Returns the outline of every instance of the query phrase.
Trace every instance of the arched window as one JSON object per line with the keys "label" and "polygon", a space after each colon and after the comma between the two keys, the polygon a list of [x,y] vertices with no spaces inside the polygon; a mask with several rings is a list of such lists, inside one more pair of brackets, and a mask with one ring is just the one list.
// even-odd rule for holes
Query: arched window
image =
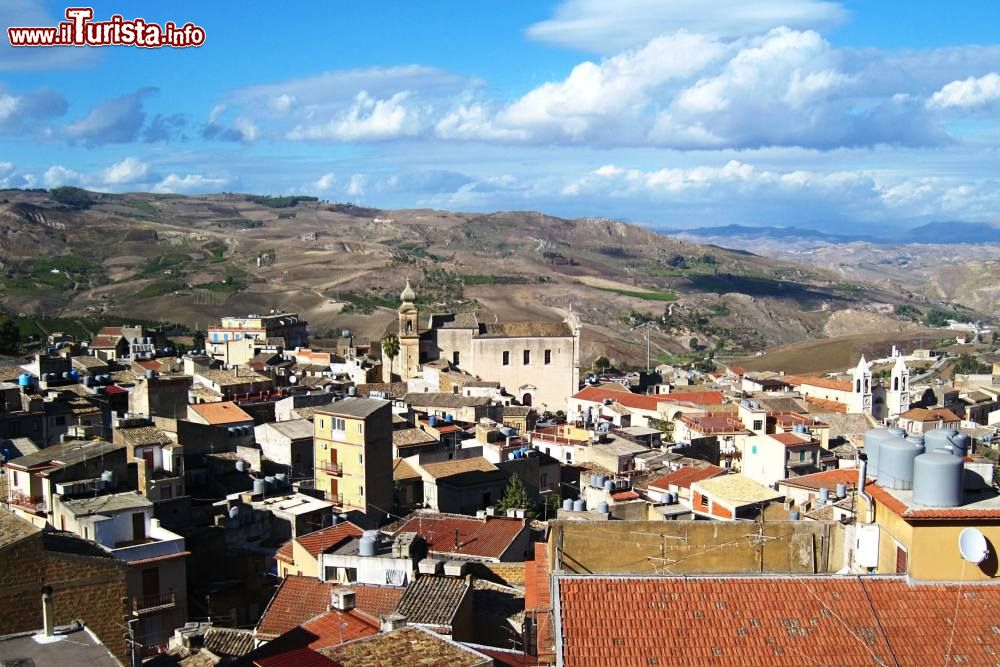
{"label": "arched window", "polygon": [[858,379],[856,381],[856,385],[855,392],[857,393],[861,393],[861,381],[862,380]]}
{"label": "arched window", "polygon": [[893,379],[893,390],[898,392],[899,388],[899,378],[898,376],[894,378]]}
{"label": "arched window", "polygon": [[407,320],[406,329],[406,330],[408,334],[412,334],[413,330],[412,320]]}
{"label": "arched window", "polygon": [[870,387],[869,382],[871,381],[867,378],[866,377],[864,383],[865,393],[869,392]]}

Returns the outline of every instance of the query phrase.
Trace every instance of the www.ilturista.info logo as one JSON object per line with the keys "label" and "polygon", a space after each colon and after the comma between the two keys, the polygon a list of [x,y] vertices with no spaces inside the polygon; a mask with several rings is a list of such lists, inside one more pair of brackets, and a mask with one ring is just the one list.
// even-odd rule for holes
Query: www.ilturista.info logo
{"label": "www.ilturista.info logo", "polygon": [[108,21],[93,21],[94,9],[87,7],[70,7],[65,10],[66,20],[53,27],[9,27],[7,31],[11,47],[95,46],[134,46],[146,48],[172,47],[179,48],[200,46],[204,43],[206,34],[204,29],[189,22],[180,27],[171,21],[161,25],[147,22],[141,18],[126,20],[120,15],[112,15]]}

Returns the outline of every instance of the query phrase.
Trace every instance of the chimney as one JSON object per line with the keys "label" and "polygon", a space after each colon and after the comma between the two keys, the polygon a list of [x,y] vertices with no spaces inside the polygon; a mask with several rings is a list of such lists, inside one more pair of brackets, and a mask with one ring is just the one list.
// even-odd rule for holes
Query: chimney
{"label": "chimney", "polygon": [[380,630],[384,633],[390,632],[401,628],[407,625],[406,617],[402,615],[393,613],[381,616],[380,619]]}
{"label": "chimney", "polygon": [[43,629],[45,637],[53,637],[54,619],[54,612],[52,598],[53,588],[47,585],[42,588]]}

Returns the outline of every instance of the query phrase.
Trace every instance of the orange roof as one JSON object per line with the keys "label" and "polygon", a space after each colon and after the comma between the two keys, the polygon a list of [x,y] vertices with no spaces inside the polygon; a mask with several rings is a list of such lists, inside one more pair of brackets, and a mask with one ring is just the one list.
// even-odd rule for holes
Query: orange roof
{"label": "orange roof", "polygon": [[[466,516],[450,514],[416,513],[411,515],[397,528],[397,534],[403,532],[416,532],[424,538],[430,552],[458,554],[465,556],[496,558],[503,557],[511,545],[527,528],[526,522],[522,519],[488,516],[484,519]],[[523,554],[517,553],[517,559],[521,558]]]}
{"label": "orange roof", "polygon": [[934,408],[930,409],[924,408],[913,408],[900,415],[900,418],[923,422],[943,421],[948,422],[956,422],[961,419],[953,413],[950,409],[942,408]]}
{"label": "orange roof", "polygon": [[201,403],[189,405],[189,407],[210,425],[219,425],[244,422],[253,421],[253,418],[234,403],[230,401],[223,402]]}
{"label": "orange roof", "polygon": [[316,557],[352,537],[360,537],[364,531],[350,521],[346,521],[299,537],[295,540],[312,556]]}
{"label": "orange roof", "polygon": [[778,483],[791,486],[815,490],[826,488],[832,491],[840,483],[846,484],[848,488],[853,488],[857,485],[858,473],[856,469],[844,468],[846,469],[835,469],[782,480]]}
{"label": "orange roof", "polygon": [[903,518],[915,520],[938,519],[970,520],[989,519],[1000,519],[1000,508],[967,506],[969,507],[927,508],[913,509],[904,502],[876,483],[870,482],[866,484],[865,489],[872,498]]}
{"label": "orange roof", "polygon": [[617,502],[623,502],[627,501],[636,500],[640,498],[639,494],[632,490],[627,490],[610,494],[611,499]]}
{"label": "orange roof", "polygon": [[[332,590],[341,584],[323,582],[314,577],[290,575],[282,581],[260,619],[257,626],[257,633],[263,639],[272,639],[329,610]],[[356,595],[356,609],[374,618],[380,615],[393,611],[401,596],[404,589],[400,588],[351,585]]]}
{"label": "orange roof", "polygon": [[656,395],[642,395],[624,391],[607,389],[603,387],[586,387],[573,396],[574,399],[598,403],[602,403],[606,399],[610,399],[615,402],[630,408],[652,411],[657,411],[659,402],[677,403],[684,402],[700,405],[720,405],[725,401],[722,393],[718,391],[691,392]]}
{"label": "orange roof", "polygon": [[671,485],[681,488],[689,488],[692,483],[727,473],[725,469],[721,467],[710,464],[706,466],[685,466],[680,468],[649,483],[647,487],[652,488],[668,490]]}
{"label": "orange roof", "polygon": [[293,551],[293,544],[294,540],[289,540],[283,544],[275,554],[275,558],[289,564],[294,564]]}
{"label": "orange roof", "polygon": [[337,645],[352,640],[380,633],[380,624],[376,620],[370,618],[356,609],[349,612],[334,610],[320,615],[300,626],[317,638],[308,643],[309,648],[314,650],[325,647]]}
{"label": "orange roof", "polygon": [[[996,633],[996,609],[1000,608],[1000,585],[988,584],[960,589],[958,584],[936,585],[911,585],[902,577],[869,578],[824,575],[793,577],[631,577],[561,576],[556,579],[563,665],[570,667],[598,665],[769,665],[788,667],[810,664],[865,665],[994,664],[1000,649],[1000,633]],[[628,600],[611,614],[607,613],[608,600]],[[956,602],[962,622],[956,624]]]}
{"label": "orange roof", "polygon": [[839,391],[848,392],[852,392],[852,384],[848,381],[836,380],[829,378],[810,376],[804,376],[786,375],[780,378],[785,382],[793,386],[804,385]]}
{"label": "orange roof", "polygon": [[787,447],[807,445],[815,441],[809,436],[788,432],[782,432],[784,433],[771,434],[770,437],[780,443]]}
{"label": "orange roof", "polygon": [[847,405],[837,401],[822,399],[806,396],[805,398],[806,402],[829,412],[843,413],[847,414]]}
{"label": "orange roof", "polygon": [[699,417],[688,415],[682,415],[680,419],[693,430],[703,434],[732,433],[743,433],[747,430],[740,420],[737,418],[722,414],[713,414]]}

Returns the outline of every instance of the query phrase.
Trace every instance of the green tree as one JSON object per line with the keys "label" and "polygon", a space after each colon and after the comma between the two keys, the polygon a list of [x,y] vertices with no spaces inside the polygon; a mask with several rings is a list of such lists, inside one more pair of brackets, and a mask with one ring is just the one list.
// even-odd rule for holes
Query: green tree
{"label": "green tree", "polygon": [[595,359],[593,366],[594,370],[601,372],[607,369],[611,365],[609,360],[606,356],[602,355]]}
{"label": "green tree", "polygon": [[0,354],[16,355],[19,351],[21,338],[20,332],[14,320],[7,316],[0,314]]}
{"label": "green tree", "polygon": [[532,508],[532,504],[529,500],[525,488],[518,475],[513,473],[506,488],[503,497],[498,505],[498,510],[504,514],[511,509],[526,509],[526,517],[535,518],[536,514]]}
{"label": "green tree", "polygon": [[392,332],[388,332],[383,337],[381,341],[383,353],[389,360],[389,366],[391,367],[394,359],[398,356],[400,348],[400,342],[398,336]]}
{"label": "green tree", "polygon": [[198,331],[193,334],[193,349],[198,350],[205,350],[205,336],[202,332]]}
{"label": "green tree", "polygon": [[991,367],[987,364],[980,362],[979,360],[967,353],[963,353],[960,357],[955,366],[955,373],[960,374],[984,374],[991,372]]}

